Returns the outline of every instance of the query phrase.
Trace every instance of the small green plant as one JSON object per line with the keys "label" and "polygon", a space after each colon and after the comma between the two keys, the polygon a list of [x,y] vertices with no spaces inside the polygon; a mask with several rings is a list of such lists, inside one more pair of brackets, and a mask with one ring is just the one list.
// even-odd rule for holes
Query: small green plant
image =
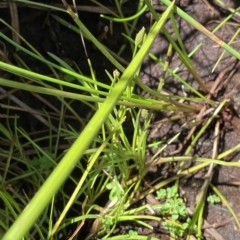
{"label": "small green plant", "polygon": [[160,199],[158,200],[165,198],[169,199],[178,197],[179,195],[177,191],[176,187],[170,187],[166,189],[162,188],[156,192],[157,194],[157,199]]}
{"label": "small green plant", "polygon": [[187,218],[185,223],[184,223],[180,225],[175,224],[168,222],[167,222],[163,224],[165,229],[169,231],[172,234],[179,236],[183,236],[185,229],[186,231],[189,227],[189,223],[190,225],[191,219],[189,218]]}
{"label": "small green plant", "polygon": [[159,200],[160,200],[166,197],[167,196],[167,192],[166,189],[162,188],[156,192],[157,196],[156,198]]}
{"label": "small green plant", "polygon": [[103,217],[102,222],[102,223],[106,229],[110,229],[111,227],[114,223],[114,217],[107,215]]}
{"label": "small green plant", "polygon": [[39,172],[45,176],[48,176],[50,172],[51,174],[52,169],[54,166],[54,162],[49,160],[54,158],[54,154],[50,153],[49,151],[45,151],[43,155],[39,157],[35,157],[31,160],[29,164],[33,167],[34,167],[39,170]]}
{"label": "small green plant", "polygon": [[209,195],[207,198],[207,200],[208,202],[213,204],[218,203],[222,202],[221,201],[221,200],[217,195],[213,194],[214,195]]}
{"label": "small green plant", "polygon": [[162,206],[161,210],[161,214],[165,215],[169,215],[171,216],[173,220],[178,220],[180,216],[182,217],[186,217],[188,214],[186,207],[183,201],[183,199],[179,198],[173,199],[175,198],[169,198],[171,199],[167,199],[166,201]]}
{"label": "small green plant", "polygon": [[182,217],[186,217],[188,214],[186,207],[182,198],[180,198],[178,193],[177,192],[176,187],[170,187],[166,189],[161,189],[158,191],[157,192],[157,199],[161,199],[166,198],[165,204],[164,202],[162,205],[160,211],[161,214],[165,216],[167,215],[172,217],[173,220],[178,220],[180,216]]}
{"label": "small green plant", "polygon": [[137,232],[133,230],[129,230],[128,235],[131,236],[138,236],[138,233]]}
{"label": "small green plant", "polygon": [[121,186],[116,177],[115,176],[112,182],[107,184],[106,187],[106,188],[110,190],[109,200],[110,199],[112,201],[116,199],[119,200],[123,197],[124,193],[122,186]]}
{"label": "small green plant", "polygon": [[[162,204],[160,210],[160,214],[163,216],[171,216],[172,220],[175,221],[179,221],[186,218],[188,214],[185,203],[184,203],[183,199],[179,197],[179,195],[175,186],[165,189],[163,188],[156,192],[157,196],[156,198],[160,200],[161,200],[165,199],[165,203]],[[173,234],[180,236],[182,236],[183,233],[186,228],[187,230],[188,224],[191,221],[189,217],[184,223],[179,225],[175,223],[169,222],[164,223],[164,227],[168,230]]]}

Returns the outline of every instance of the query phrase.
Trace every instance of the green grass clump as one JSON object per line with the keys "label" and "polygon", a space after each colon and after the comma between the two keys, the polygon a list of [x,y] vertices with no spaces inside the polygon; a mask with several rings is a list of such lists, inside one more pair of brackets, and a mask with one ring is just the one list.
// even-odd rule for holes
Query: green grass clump
{"label": "green grass clump", "polygon": [[[100,15],[109,22],[109,29],[114,21],[123,26],[126,41],[115,53],[110,50],[92,34],[70,6],[63,0],[63,8],[41,4],[36,2],[20,0],[30,7],[38,7],[70,15],[76,24],[70,23],[55,14],[51,15],[54,19],[94,45],[116,69],[111,73],[109,69],[104,69],[109,85],[97,79],[91,59],[87,58],[90,75],[85,77],[77,65],[71,65],[53,53],[48,53],[50,61],[45,58],[20,35],[21,45],[0,31],[0,37],[22,52],[43,64],[49,69],[50,74],[37,73],[27,66],[18,54],[14,55],[17,64],[13,65],[6,61],[0,61],[0,69],[17,78],[0,78],[1,86],[29,93],[46,104],[52,111],[40,110],[36,111],[12,95],[9,96],[6,124],[0,124],[1,140],[2,146],[0,156],[4,163],[0,166],[2,170],[0,197],[5,208],[0,211],[1,234],[3,240],[16,239],[58,239],[61,235],[65,239],[77,239],[77,235],[84,228],[89,229],[86,239],[97,237],[104,239],[158,239],[138,233],[133,229],[120,236],[113,233],[120,224],[128,224],[154,230],[149,222],[156,221],[169,231],[172,238],[183,236],[187,239],[194,235],[201,240],[204,206],[209,185],[232,214],[239,226],[239,221],[226,199],[211,182],[212,172],[216,165],[239,166],[239,162],[225,162],[223,159],[238,149],[239,145],[222,153],[218,150],[219,123],[218,119],[224,109],[229,106],[230,99],[213,100],[205,84],[194,67],[191,58],[199,46],[191,53],[187,53],[177,27],[176,15],[185,20],[233,56],[240,60],[240,54],[229,45],[222,41],[169,0],[160,1],[167,7],[160,16],[153,8],[149,0],[139,1],[137,13],[130,17],[125,18],[122,8],[129,1],[115,1],[116,12],[96,1],[91,0],[111,16]],[[182,131],[164,141],[158,139],[153,143],[148,143],[148,130],[151,126],[154,111],[165,113],[169,121],[191,115],[190,125],[196,123],[198,128],[192,127],[189,132],[193,130],[185,150],[178,152],[174,157],[168,156],[162,157],[165,149],[182,134]],[[198,84],[200,90],[194,88],[177,74],[176,69],[170,69],[168,61],[163,61],[149,51],[159,33],[164,34],[169,43],[168,54],[175,52]],[[205,168],[209,169],[205,181],[198,195],[194,212],[188,213],[184,199],[179,196],[179,179]],[[144,85],[140,77],[142,63],[147,55],[157,64],[162,67],[164,74],[159,81],[158,90],[154,90]],[[10,116],[12,107],[16,105],[29,112],[47,128],[39,132],[27,132],[18,125],[18,116]],[[215,126],[213,158],[207,158],[192,156],[194,146],[213,124]],[[167,163],[174,164],[179,162],[176,174],[165,179],[160,177],[146,186],[145,179],[150,167]],[[164,89],[166,76],[173,77],[190,93],[190,97],[165,94]],[[148,32],[143,28],[137,32],[136,28],[140,15],[146,11],[150,11],[154,19]],[[128,62],[120,56],[127,49],[131,49],[132,60]],[[158,149],[150,160],[146,161],[146,151],[152,148]],[[165,27],[166,21],[170,21],[174,30],[174,38]],[[76,105],[85,107],[88,113],[83,116],[75,109]],[[54,97],[58,103],[57,108],[51,104],[46,96]],[[128,123],[133,129],[132,133],[127,132],[123,124]],[[187,169],[183,168],[184,162],[197,163]],[[143,203],[150,196],[154,197],[154,203]],[[136,89],[146,92],[149,98],[137,93]],[[78,131],[71,123],[72,118],[79,127]],[[8,24],[1,20],[8,28],[15,32]],[[207,110],[210,114],[201,118]],[[218,201],[212,196],[209,201]]]}

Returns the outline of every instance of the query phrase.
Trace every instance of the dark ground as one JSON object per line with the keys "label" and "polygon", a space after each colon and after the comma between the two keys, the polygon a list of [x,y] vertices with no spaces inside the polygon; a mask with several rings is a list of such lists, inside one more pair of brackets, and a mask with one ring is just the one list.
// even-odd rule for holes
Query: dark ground
{"label": "dark ground", "polygon": [[[59,25],[49,16],[49,12],[19,6],[20,33],[39,51],[48,58],[46,52],[54,53],[65,60],[75,61],[85,76],[90,74],[79,36],[68,29]],[[222,88],[218,97],[230,95],[236,99],[240,88],[237,84],[239,80],[240,71],[236,61],[229,65],[230,56],[227,52],[212,74],[211,70],[222,52],[222,50],[213,42],[208,39],[192,59],[198,73],[205,82],[212,82],[228,67],[227,74],[222,77],[223,82],[234,68],[235,72],[227,84]],[[205,218],[211,226],[217,224],[216,231],[205,231],[205,239],[222,239],[231,240],[240,239],[240,231],[228,210],[225,206],[209,204],[205,213]],[[221,19],[228,13],[212,1],[202,0],[176,1],[181,8],[210,30],[214,29]],[[213,183],[227,199],[236,213],[240,218],[240,192],[238,187],[240,171],[237,167],[218,167],[214,170]],[[220,152],[222,152],[240,143],[240,121],[234,113],[229,127],[222,127]],[[189,52],[206,37],[181,19],[177,18],[181,35],[187,51]],[[90,43],[86,42],[89,55],[98,78],[107,81],[104,68],[111,72],[115,69]],[[194,207],[196,196],[203,182],[201,173],[182,182],[181,187],[190,209]],[[157,85],[157,81],[162,73],[162,68],[146,57],[142,70],[141,76],[144,83],[155,89]],[[178,132],[182,123],[172,123],[161,125],[155,123],[149,134],[149,140],[156,139],[163,139]],[[80,17],[95,36],[101,35],[98,28],[103,23],[98,14],[87,12],[80,12]],[[209,129],[208,136],[203,137],[196,148],[194,154],[200,156],[211,157],[211,153],[213,140],[212,135],[213,130]],[[223,27],[215,35],[227,43],[239,27],[240,19],[236,17]],[[30,131],[38,130],[44,126],[29,114],[18,112],[19,118],[18,125]],[[122,30],[120,24],[114,24],[114,34],[103,41],[112,50],[116,52],[124,40],[121,34]],[[157,39],[151,51],[158,57],[165,58],[168,44],[166,40],[161,34]],[[30,94],[26,93],[16,94],[31,107],[41,109],[46,106]],[[47,69],[22,53],[18,52],[30,68],[35,72],[47,73]],[[143,229],[138,229],[139,233],[151,235],[163,239],[169,239],[168,235],[157,224],[153,232]],[[182,94],[181,85],[174,79],[168,79],[165,91]],[[197,87],[193,79],[183,66],[179,68],[179,75]],[[145,13],[141,18],[139,24],[139,30],[142,26],[149,27],[149,13]],[[3,19],[10,23],[10,15],[8,9],[2,7],[0,14]],[[174,55],[170,64],[171,69],[181,65],[178,57]],[[230,157],[228,161],[238,161],[240,156],[239,151]],[[14,49],[7,45],[10,59],[14,62]],[[56,43],[52,35],[53,29],[58,29],[58,38]],[[235,8],[240,5],[238,1],[225,1]],[[239,36],[232,45],[236,49],[240,48]],[[153,169],[150,178],[161,175]],[[126,50],[122,56],[127,60],[131,60]],[[3,25],[0,25],[2,31],[11,36]],[[169,151],[175,150],[177,146],[170,146]],[[120,227],[120,232],[125,232],[124,226]],[[87,5],[89,1],[77,1]],[[78,112],[86,111],[79,106]],[[166,23],[167,29],[171,28],[170,23]],[[156,115],[156,121],[163,117]],[[54,99],[49,99],[58,106]],[[110,1],[105,1],[108,6]],[[54,3],[59,1],[50,1]]]}
{"label": "dark ground", "polygon": [[[195,53],[192,59],[195,67],[201,78],[208,82],[214,81],[227,67],[229,70],[222,80],[223,82],[228,76],[233,68],[235,72],[227,84],[220,92],[218,97],[229,96],[237,98],[239,91],[237,84],[239,81],[239,66],[234,66],[230,64],[230,56],[226,52],[223,59],[217,66],[213,74],[211,70],[222,52],[220,48],[211,40],[207,40],[197,53]],[[219,234],[206,232],[206,239],[240,239],[240,231],[229,212],[225,206],[209,204],[204,218],[211,224],[221,225],[215,229]],[[218,167],[215,171],[213,177],[213,182],[227,199],[239,217],[239,208],[240,204],[239,200],[240,194],[238,186],[238,181],[240,170],[235,167]],[[223,11],[210,1],[199,1],[182,1],[182,7],[186,9],[186,12],[192,16],[203,25],[211,30],[215,28],[222,17],[226,16]],[[220,144],[219,148],[222,152],[240,143],[240,131],[239,133],[240,122],[238,117],[234,115],[229,127],[223,127],[222,130]],[[179,20],[178,23],[183,41],[188,53],[203,40],[205,36],[197,31],[183,20]],[[199,179],[199,174],[197,174],[190,180],[183,183],[182,188],[188,200],[188,206],[193,209],[196,197],[203,182],[204,181]],[[142,75],[142,80],[148,85],[152,87],[156,87],[156,80],[160,77],[162,70],[159,66],[146,59],[145,66]],[[213,138],[211,133],[213,129],[208,129],[209,133],[200,140],[194,154],[198,156],[202,156],[211,157]],[[179,131],[179,124],[163,124],[159,129],[157,124],[149,135],[154,138],[158,137],[162,138],[167,135],[174,134]],[[227,43],[239,27],[239,18],[235,18],[235,21],[225,25],[222,29],[214,34]],[[164,57],[161,52],[166,52],[166,41],[163,36],[159,36],[152,50],[156,55]],[[170,78],[168,92],[181,94],[182,89],[175,80]],[[194,84],[193,80],[186,69],[180,68],[178,72],[183,78]],[[170,64],[170,68],[173,69],[180,65],[180,61],[175,55]],[[235,154],[230,156],[228,160],[233,161],[238,161],[240,156],[238,150]],[[239,49],[239,36],[232,46],[236,49]],[[232,1],[224,1],[233,6],[238,7],[240,3],[237,4]]]}

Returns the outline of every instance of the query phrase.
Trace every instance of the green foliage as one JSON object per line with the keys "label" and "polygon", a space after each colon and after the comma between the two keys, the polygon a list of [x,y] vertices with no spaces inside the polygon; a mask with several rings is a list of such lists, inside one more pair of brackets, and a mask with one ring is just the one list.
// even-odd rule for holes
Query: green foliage
{"label": "green foliage", "polygon": [[160,200],[164,198],[166,198],[167,194],[167,192],[165,188],[162,188],[156,192],[157,196],[156,195],[156,199]]}
{"label": "green foliage", "polygon": [[128,235],[131,236],[138,236],[138,233],[136,231],[130,230],[129,229]]}
{"label": "green foliage", "polygon": [[160,189],[156,192],[157,196],[156,198],[160,200],[160,199],[165,198],[169,199],[178,197],[179,195],[177,191],[176,187],[171,187],[167,188],[162,188]]}
{"label": "green foliage", "polygon": [[189,221],[190,222],[189,217],[185,222],[181,223],[179,222],[183,221],[188,216],[188,212],[187,211],[186,206],[182,198],[180,198],[176,188],[174,185],[173,187],[166,188],[168,189],[162,188],[160,189],[156,192],[157,196],[156,198],[160,200],[165,200],[165,202],[161,204],[161,206],[159,210],[159,213],[163,216],[168,217],[166,216],[171,216],[173,222],[178,221],[179,224],[168,222],[164,223],[164,227],[168,230],[173,234],[175,234],[181,237],[184,231],[188,226]]}
{"label": "green foliage", "polygon": [[[179,197],[177,184],[168,188],[161,188],[183,176],[208,166],[209,162],[227,165],[232,163],[220,161],[224,155],[219,155],[216,160],[211,161],[201,158],[193,158],[203,163],[188,169],[170,178],[159,182],[153,182],[156,186],[143,192],[142,184],[148,169],[145,164],[146,150],[152,148],[159,149],[153,160],[161,154],[165,147],[159,148],[165,142],[170,145],[171,139],[153,140],[151,144],[147,145],[147,132],[151,123],[151,116],[153,111],[165,111],[168,116],[188,112],[193,116],[201,110],[202,106],[209,105],[216,109],[207,122],[201,130],[192,134],[191,142],[185,155],[161,159],[159,163],[178,161],[188,161],[186,156],[191,157],[191,151],[194,145],[220,111],[224,106],[225,100],[220,103],[210,100],[182,78],[176,70],[170,69],[169,62],[162,62],[165,56],[155,56],[149,52],[156,38],[160,32],[164,34],[169,44],[169,56],[176,54],[203,90],[206,88],[192,64],[190,54],[186,51],[174,17],[183,18],[218,44],[219,39],[175,5],[173,1],[161,0],[168,7],[160,16],[153,8],[150,1],[139,1],[139,7],[136,15],[125,19],[121,6],[128,1],[115,1],[117,12],[108,10],[118,16],[104,18],[122,23],[127,41],[115,53],[111,51],[90,32],[64,0],[65,9],[58,8],[33,1],[28,1],[29,6],[34,5],[71,15],[77,26],[56,16],[55,19],[77,34],[81,33],[85,39],[89,40],[106,58],[103,62],[108,61],[112,63],[116,69],[113,73],[113,77],[108,75],[112,84],[105,84],[95,76],[91,62],[88,58],[91,77],[83,75],[77,65],[73,68],[56,55],[49,53],[54,62],[47,60],[23,39],[21,45],[13,41],[1,31],[0,37],[21,52],[34,58],[34,61],[39,61],[51,69],[51,73],[43,74],[33,72],[19,57],[19,66],[14,66],[6,61],[0,60],[0,69],[7,72],[6,77],[10,72],[11,79],[0,78],[1,86],[19,90],[28,91],[35,94],[50,95],[62,105],[56,111],[59,115],[52,115],[45,112],[44,124],[48,127],[49,133],[43,140],[49,140],[49,148],[52,152],[43,150],[41,145],[37,145],[37,139],[31,140],[25,136],[28,142],[22,146],[20,141],[19,130],[16,124],[14,129],[9,130],[0,123],[0,131],[4,136],[1,140],[4,146],[11,146],[9,152],[1,149],[1,158],[8,160],[4,168],[3,185],[4,190],[1,197],[6,206],[0,217],[2,225],[7,232],[3,239],[30,239],[35,238],[45,240],[47,235],[54,240],[59,229],[66,232],[66,226],[79,221],[80,225],[86,220],[91,219],[101,220],[95,235],[101,231],[106,235],[102,239],[108,239],[118,222],[131,221],[147,228],[151,228],[146,220],[160,221],[172,235],[182,236],[185,230],[195,228],[195,221],[192,225],[183,199]],[[186,87],[191,94],[191,98],[163,93],[165,80],[164,76],[157,91],[153,90],[143,84],[139,74],[143,61],[147,55],[155,62],[156,66],[162,67],[167,77],[173,77]],[[160,189],[155,193],[160,201],[159,216],[142,214],[148,207],[142,206],[133,210],[134,203],[144,198],[153,189]],[[147,10],[151,12],[153,17],[149,31],[142,27],[140,31],[136,33],[138,17]],[[78,101],[92,110],[96,114],[83,120],[80,114],[76,113],[72,104]],[[107,192],[110,191],[109,199],[112,204],[102,208],[96,205],[98,198]],[[131,143],[122,125],[129,117],[134,130]],[[133,56],[131,62],[122,59],[121,53],[128,43],[132,51],[129,56]],[[65,128],[68,124],[68,119],[77,119],[82,131]],[[72,193],[66,192],[61,187],[66,179],[70,180],[74,189]],[[38,191],[21,192],[18,188],[18,183],[27,182],[30,188]],[[137,232],[130,230],[128,235],[123,235],[130,239],[148,239],[148,236],[138,236]],[[223,42],[220,46],[235,56],[239,58],[239,53]],[[69,220],[65,219],[70,208],[76,210],[77,216]],[[62,140],[69,142],[63,151],[66,155],[58,154]],[[57,207],[55,196],[60,197],[63,204],[60,213]],[[208,201],[214,203],[222,201],[215,195],[208,196]],[[146,92],[147,97],[136,94],[135,84],[142,91]],[[26,164],[27,171],[21,173],[15,166]],[[164,28],[166,20],[172,22],[171,32]],[[73,178],[71,173],[74,168],[79,172],[78,179]],[[34,151],[34,155],[25,155],[25,149]],[[44,182],[46,176],[50,176],[40,189],[39,182]],[[195,219],[199,219],[202,215],[195,211]],[[54,120],[59,119],[59,126],[53,126]],[[20,76],[22,81],[14,80]],[[199,227],[201,231],[202,225],[200,220]],[[191,123],[199,123],[193,119]],[[106,68],[105,72],[113,71]],[[23,222],[22,229],[18,226]],[[78,214],[81,208],[83,214]],[[196,106],[201,101],[200,107]],[[34,148],[30,149],[31,143]],[[205,38],[202,43],[207,42]]]}
{"label": "green foliage", "polygon": [[188,214],[185,203],[184,202],[182,198],[180,198],[178,193],[177,192],[176,187],[170,187],[166,189],[161,189],[157,191],[157,199],[161,199],[166,198],[160,209],[160,213],[164,216],[170,215],[171,216],[173,220],[177,220],[181,217],[186,217]]}
{"label": "green foliage", "polygon": [[161,210],[161,214],[165,215],[169,215],[171,216],[173,220],[178,220],[180,216],[182,217],[186,217],[188,214],[186,207],[183,201],[183,199],[179,198],[170,198],[166,200],[166,201],[162,206]]}
{"label": "green foliage", "polygon": [[48,174],[50,172],[54,165],[52,161],[49,160],[49,158],[53,159],[54,155],[54,154],[48,151],[44,151],[44,155],[43,155],[39,157],[35,157],[30,161],[30,165],[31,165],[36,168],[42,173]]}
{"label": "green foliage", "polygon": [[210,195],[207,197],[207,201],[214,204],[215,203],[220,203],[221,201],[221,200],[217,195],[213,194],[214,195]]}
{"label": "green foliage", "polygon": [[110,229],[113,224],[114,224],[114,217],[113,217],[109,215],[105,215],[102,219],[102,223],[106,229]]}
{"label": "green foliage", "polygon": [[112,182],[107,184],[106,187],[106,188],[111,191],[110,192],[109,199],[112,201],[116,199],[120,201],[124,194],[124,191],[121,185],[118,181],[116,177],[117,176],[115,176]]}
{"label": "green foliage", "polygon": [[185,231],[186,230],[187,230],[190,224],[191,220],[192,219],[188,218],[187,217],[186,222],[182,223],[184,224],[178,225],[170,222],[166,222],[163,224],[165,229],[167,229],[171,234],[179,236],[183,236],[183,235]]}

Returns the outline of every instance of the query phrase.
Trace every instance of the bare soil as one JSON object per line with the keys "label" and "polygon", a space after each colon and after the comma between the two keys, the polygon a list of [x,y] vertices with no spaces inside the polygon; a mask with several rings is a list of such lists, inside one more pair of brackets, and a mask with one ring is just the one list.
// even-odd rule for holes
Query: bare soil
{"label": "bare soil", "polygon": [[[239,84],[239,65],[237,60],[231,61],[231,57],[227,52],[212,73],[212,70],[223,50],[211,40],[206,40],[202,47],[193,55],[192,61],[197,72],[207,85],[211,86],[214,81],[221,79],[219,92],[214,95],[215,99],[222,99],[226,97],[232,98],[235,106],[236,111],[238,111]],[[210,226],[215,226],[213,232],[206,227],[205,234],[205,239],[240,239],[240,231],[225,205],[220,205],[208,204],[205,213],[205,218]],[[239,209],[240,203],[240,194],[238,186],[240,170],[235,167],[226,167],[222,166],[215,168],[212,182],[221,192],[229,202],[238,216],[240,215]],[[208,29],[212,31],[218,24],[223,17],[226,17],[226,11],[215,4],[214,1],[178,1],[179,6],[183,8],[190,15]],[[240,124],[238,113],[234,112],[231,117],[231,120],[223,123],[221,129],[221,135],[219,143],[219,151],[223,152],[230,148],[240,143],[240,134],[239,130]],[[182,181],[181,187],[187,200],[188,207],[193,210],[195,205],[197,195],[204,181],[204,172],[196,174],[190,178]],[[198,32],[184,20],[178,18],[177,23],[187,52],[191,52],[205,37],[202,33]],[[188,120],[186,119],[180,122],[162,123],[158,121],[151,130],[149,139],[165,139],[171,135],[173,136],[183,129],[180,127]],[[152,88],[156,88],[160,77],[163,72],[162,67],[152,61],[148,58],[145,62],[145,68],[143,68],[142,79],[146,84]],[[213,146],[213,125],[200,140],[193,153],[196,156],[200,156],[211,157]],[[229,42],[231,37],[236,32],[239,27],[239,18],[235,17],[214,34],[225,42]],[[196,88],[198,88],[196,82],[184,66],[181,66],[181,62],[178,56],[174,55],[171,60],[170,68],[174,69],[180,65],[178,72],[180,76]],[[160,35],[153,46],[152,51],[156,55],[166,60],[167,43],[164,36]],[[176,79],[168,78],[166,85],[165,90],[174,94],[182,95],[183,91],[180,83]],[[177,150],[185,137],[184,136],[172,145],[165,151],[167,156]],[[227,161],[238,161],[240,156],[238,149],[235,153],[228,157]],[[237,50],[240,48],[238,36],[232,45]],[[225,1],[229,6],[238,7],[237,1]],[[152,169],[154,176],[160,175],[158,170]],[[166,23],[167,29],[171,29],[171,22]],[[156,115],[156,120],[160,120],[164,117]],[[184,145],[181,151],[176,154],[184,154]]]}

